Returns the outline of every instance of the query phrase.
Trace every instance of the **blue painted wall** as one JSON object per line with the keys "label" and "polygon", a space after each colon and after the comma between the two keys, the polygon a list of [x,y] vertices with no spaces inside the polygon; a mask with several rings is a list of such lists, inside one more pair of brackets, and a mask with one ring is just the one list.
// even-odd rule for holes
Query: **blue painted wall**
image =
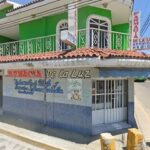
{"label": "blue painted wall", "polygon": [[135,111],[134,106],[134,102],[128,102],[128,123],[133,127],[137,127],[137,126],[134,114],[134,109]]}
{"label": "blue painted wall", "polygon": [[121,69],[111,68],[113,69],[108,68],[110,69],[101,69],[99,73],[100,73],[100,77],[134,77],[132,78],[138,77],[145,76],[143,77],[148,77],[150,74],[150,69],[145,69],[139,68],[135,69],[131,69],[125,68],[127,69],[123,68],[125,69],[119,68]]}
{"label": "blue painted wall", "polygon": [[5,96],[3,100],[4,100],[3,107],[4,112],[6,112],[12,114],[28,119],[44,124],[44,118],[46,118],[46,125],[50,126],[51,127],[56,127],[74,131],[89,135],[91,134],[92,130],[92,111],[91,107],[87,107],[83,106],[66,104],[57,103],[53,103],[47,102],[45,105],[44,101],[40,101],[23,99],[19,98],[7,97]]}
{"label": "blue painted wall", "polygon": [[3,99],[3,110],[9,113],[13,113],[12,114],[21,116],[29,118],[29,119],[33,119],[35,121],[43,123],[44,119],[43,121],[44,111],[44,103],[41,101],[30,100],[11,97],[4,96]]}

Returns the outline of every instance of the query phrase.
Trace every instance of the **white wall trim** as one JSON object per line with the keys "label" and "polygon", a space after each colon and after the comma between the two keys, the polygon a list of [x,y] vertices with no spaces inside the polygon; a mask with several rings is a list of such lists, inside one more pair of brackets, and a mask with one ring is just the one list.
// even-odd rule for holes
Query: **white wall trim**
{"label": "white wall trim", "polygon": [[56,50],[60,50],[59,47],[59,40],[60,42],[59,36],[60,38],[59,28],[61,24],[66,23],[68,24],[68,20],[67,19],[63,19],[59,21],[56,26]]}
{"label": "white wall trim", "polygon": [[64,68],[73,68],[82,67],[80,68],[87,67],[100,67],[113,68],[111,67],[118,68],[150,68],[150,60],[138,59],[120,59],[116,58],[112,59],[108,59],[92,58],[73,58],[71,59],[64,59],[52,60],[34,61],[15,62],[1,63],[0,64],[0,69],[4,70],[7,69],[43,69],[47,69]]}

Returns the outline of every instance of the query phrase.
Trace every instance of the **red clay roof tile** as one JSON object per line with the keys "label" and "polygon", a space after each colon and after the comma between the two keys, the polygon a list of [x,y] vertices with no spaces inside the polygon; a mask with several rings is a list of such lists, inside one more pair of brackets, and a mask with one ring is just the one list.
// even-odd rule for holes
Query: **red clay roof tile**
{"label": "red clay roof tile", "polygon": [[91,48],[79,48],[73,51],[62,51],[50,52],[34,54],[30,54],[13,56],[0,56],[0,62],[12,62],[23,61],[46,60],[56,59],[71,58],[91,57],[100,57],[104,59],[111,58],[125,58],[146,59],[150,59],[150,55],[143,53],[135,51],[131,51],[113,50],[109,49]]}

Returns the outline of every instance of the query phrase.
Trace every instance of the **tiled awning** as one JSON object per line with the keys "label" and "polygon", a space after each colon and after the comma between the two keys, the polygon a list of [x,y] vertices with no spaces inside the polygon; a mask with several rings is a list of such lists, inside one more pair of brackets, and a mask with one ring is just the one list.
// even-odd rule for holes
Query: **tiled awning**
{"label": "tiled awning", "polygon": [[115,50],[106,49],[92,48],[80,48],[73,51],[62,51],[50,52],[34,54],[19,55],[9,56],[0,56],[0,63],[8,62],[12,62],[29,61],[47,60],[69,59],[80,58],[91,58],[98,57],[102,59],[119,58],[129,59],[127,58],[134,59],[150,59],[150,55],[143,53],[135,51],[127,50],[129,51]]}

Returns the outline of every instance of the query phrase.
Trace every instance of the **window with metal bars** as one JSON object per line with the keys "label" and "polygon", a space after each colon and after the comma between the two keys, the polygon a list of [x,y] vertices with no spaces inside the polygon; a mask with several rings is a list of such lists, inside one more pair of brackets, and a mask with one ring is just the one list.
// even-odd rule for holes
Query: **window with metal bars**
{"label": "window with metal bars", "polygon": [[102,19],[101,17],[95,16],[97,17],[92,16],[91,18],[90,16],[89,23],[89,43],[90,47],[105,48],[110,48],[111,43],[110,38],[111,34],[109,33],[110,27],[110,22],[109,24],[108,20]]}
{"label": "window with metal bars", "polygon": [[128,80],[93,80],[92,83],[92,106],[93,110],[105,109],[109,109],[122,108],[127,107],[128,91]]}

